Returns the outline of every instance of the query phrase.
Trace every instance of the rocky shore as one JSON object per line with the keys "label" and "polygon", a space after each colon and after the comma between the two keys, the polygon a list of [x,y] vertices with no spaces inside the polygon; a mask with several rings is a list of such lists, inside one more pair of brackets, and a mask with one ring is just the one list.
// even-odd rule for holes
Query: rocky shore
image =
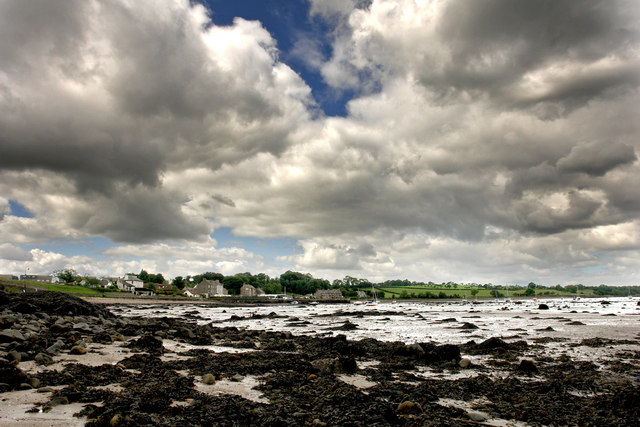
{"label": "rocky shore", "polygon": [[[640,352],[632,351],[612,360],[574,361],[563,354],[524,358],[526,350],[541,343],[494,338],[458,345],[424,342],[409,344],[366,339],[352,342],[339,332],[325,337],[297,336],[289,332],[267,332],[197,324],[195,319],[128,318],[116,316],[102,304],[92,304],[72,296],[51,292],[16,294],[0,291],[0,425],[79,425],[104,426],[163,425],[169,426],[234,425],[348,425],[352,426],[391,425],[421,426],[426,425],[607,425],[634,426],[640,424]],[[581,343],[584,347],[617,346],[616,341],[604,339]],[[425,369],[446,374],[434,379],[417,374]],[[27,410],[16,402],[29,402]],[[483,364],[472,362],[481,355]]]}

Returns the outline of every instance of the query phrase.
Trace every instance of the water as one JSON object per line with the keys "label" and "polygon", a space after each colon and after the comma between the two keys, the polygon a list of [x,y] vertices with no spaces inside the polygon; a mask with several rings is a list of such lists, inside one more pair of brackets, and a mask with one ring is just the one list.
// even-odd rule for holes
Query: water
{"label": "water", "polygon": [[[640,307],[636,305],[640,298],[592,298],[575,301],[568,299],[527,300],[507,302],[503,301],[459,302],[383,302],[376,306],[347,304],[293,305],[289,304],[245,307],[226,307],[211,305],[181,304],[143,304],[113,307],[114,312],[126,316],[172,317],[180,318],[197,315],[199,324],[211,323],[217,326],[233,326],[246,329],[272,331],[288,331],[297,335],[321,336],[343,334],[349,339],[356,340],[367,338],[389,341],[400,341],[408,344],[433,341],[439,343],[462,344],[472,339],[478,342],[491,337],[500,337],[504,339],[523,339],[529,341],[546,338],[549,342],[578,343],[584,339],[599,338],[637,341],[640,330]],[[357,329],[344,331],[335,329],[347,321],[356,325]],[[475,325],[479,329],[460,329],[465,322]],[[549,310],[538,310],[539,304],[548,304]],[[231,316],[241,316],[243,320],[231,320]],[[263,317],[273,313],[277,314],[276,318]],[[577,321],[583,324],[569,324]]]}

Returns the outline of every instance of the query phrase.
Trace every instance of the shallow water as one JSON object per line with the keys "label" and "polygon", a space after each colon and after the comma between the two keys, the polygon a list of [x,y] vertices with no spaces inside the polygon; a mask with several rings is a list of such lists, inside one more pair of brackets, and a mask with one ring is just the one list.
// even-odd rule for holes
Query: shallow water
{"label": "shallow water", "polygon": [[[461,344],[473,339],[478,342],[491,337],[528,340],[547,339],[551,342],[576,343],[589,338],[602,338],[618,340],[637,340],[640,329],[640,308],[637,304],[640,298],[590,298],[574,301],[569,299],[525,300],[518,301],[440,302],[383,302],[376,306],[345,304],[294,305],[288,304],[251,307],[227,307],[184,304],[167,306],[147,305],[113,306],[112,311],[125,316],[178,317],[195,317],[199,324],[211,323],[216,326],[233,326],[244,329],[274,331],[288,331],[297,335],[332,335],[343,334],[354,340],[369,338],[388,341],[399,341],[409,344],[417,342],[429,342]],[[357,327],[352,330],[335,330],[348,321]],[[465,323],[474,324],[478,329],[461,329]],[[539,304],[548,304],[549,310],[539,310]],[[242,320],[231,320],[231,316],[240,316]],[[267,317],[270,313],[278,316],[273,318]]]}

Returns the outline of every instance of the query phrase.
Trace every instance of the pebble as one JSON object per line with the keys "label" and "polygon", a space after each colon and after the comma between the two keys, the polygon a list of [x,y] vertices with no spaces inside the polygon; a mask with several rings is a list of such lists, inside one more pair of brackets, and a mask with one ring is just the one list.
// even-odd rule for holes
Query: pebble
{"label": "pebble", "polygon": [[216,383],[215,378],[212,374],[208,373],[202,376],[202,381],[204,384],[211,385]]}
{"label": "pebble", "polygon": [[415,402],[407,401],[400,403],[397,408],[397,412],[398,412],[405,415],[415,414],[419,414],[423,412],[421,405]]}
{"label": "pebble", "polygon": [[78,345],[74,346],[73,346],[70,351],[71,354],[79,355],[83,355],[87,353],[87,349],[85,347]]}
{"label": "pebble", "polygon": [[471,361],[467,358],[464,358],[460,360],[459,363],[460,368],[466,369],[467,368],[471,365]]}
{"label": "pebble", "polygon": [[469,411],[467,414],[470,419],[475,422],[483,422],[487,420],[487,416],[484,414],[480,412],[474,411]]}

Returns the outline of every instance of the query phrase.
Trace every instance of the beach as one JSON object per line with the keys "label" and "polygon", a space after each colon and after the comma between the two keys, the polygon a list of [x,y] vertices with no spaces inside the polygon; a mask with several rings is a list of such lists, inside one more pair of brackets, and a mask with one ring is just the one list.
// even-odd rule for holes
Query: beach
{"label": "beach", "polygon": [[418,303],[414,302],[382,303],[377,306],[327,305],[226,306],[152,301],[100,299],[96,304],[65,295],[43,292],[41,296],[2,293],[1,304],[3,393],[0,425],[366,425],[636,425],[639,418],[640,349],[637,300],[630,299],[546,300]]}

